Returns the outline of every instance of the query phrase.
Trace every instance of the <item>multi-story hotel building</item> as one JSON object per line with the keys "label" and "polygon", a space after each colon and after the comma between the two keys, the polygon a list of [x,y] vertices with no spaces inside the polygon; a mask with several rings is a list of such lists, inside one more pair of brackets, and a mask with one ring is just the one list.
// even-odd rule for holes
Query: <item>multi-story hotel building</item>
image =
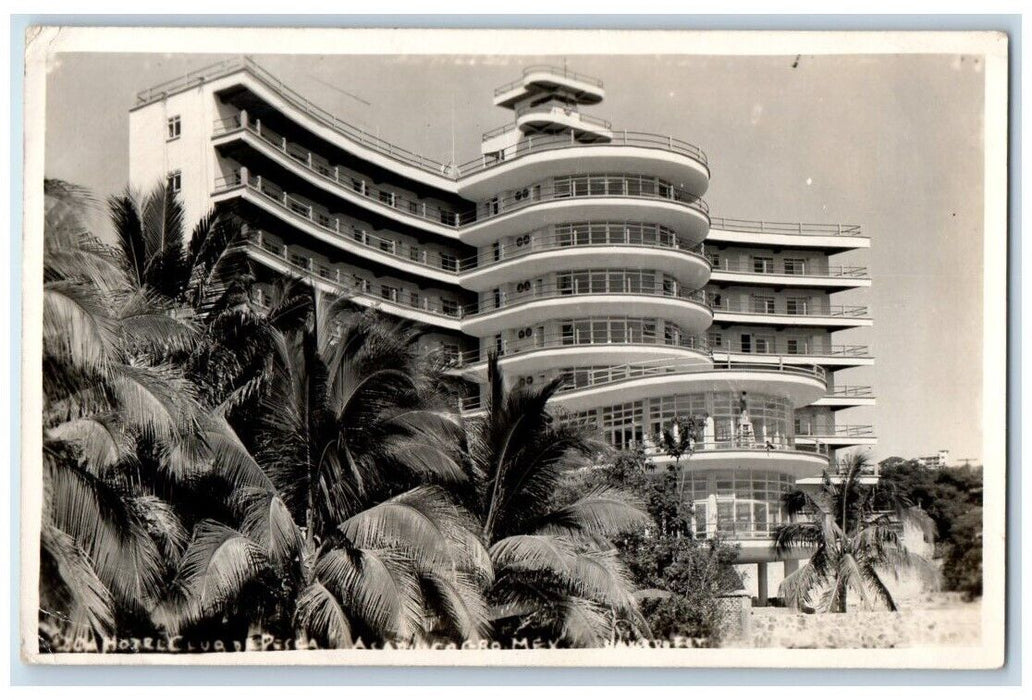
{"label": "multi-story hotel building", "polygon": [[[527,386],[561,374],[567,380],[553,401],[576,419],[596,425],[614,447],[653,443],[654,436],[675,417],[699,416],[706,426],[693,454],[681,460],[698,536],[722,535],[741,544],[741,563],[755,568],[746,579],[761,601],[806,552],[778,562],[770,547],[770,530],[783,520],[780,494],[827,471],[838,449],[873,443],[871,428],[836,424],[838,410],[873,403],[870,388],[838,384],[839,371],[873,362],[865,347],[837,345],[833,332],[872,324],[865,308],[832,304],[834,292],[870,285],[865,268],[831,265],[832,255],[870,246],[856,226],[769,223],[711,217],[704,199],[711,173],[702,149],[673,137],[620,129],[581,110],[601,103],[605,94],[600,80],[550,66],[534,66],[494,92],[494,104],[508,112],[509,123],[482,136],[480,157],[459,165],[441,163],[382,140],[323,110],[248,59],[225,62],[140,93],[130,117],[130,181],[142,189],[166,179],[181,195],[188,221],[231,201],[251,232],[250,252],[260,279],[299,275],[322,294],[341,295],[431,328],[423,342],[445,351],[468,376],[483,377],[489,352],[497,352],[508,383]],[[462,410],[477,412],[479,386],[472,382]]]}

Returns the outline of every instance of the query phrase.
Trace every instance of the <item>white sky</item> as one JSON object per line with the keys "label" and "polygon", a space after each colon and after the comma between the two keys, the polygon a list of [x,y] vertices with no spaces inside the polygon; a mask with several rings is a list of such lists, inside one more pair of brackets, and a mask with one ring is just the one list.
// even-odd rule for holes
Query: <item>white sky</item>
{"label": "white sky", "polygon": [[[983,72],[978,58],[952,55],[799,56],[757,57],[667,55],[663,56],[572,56],[568,68],[602,78],[608,95],[603,103],[583,111],[611,120],[614,128],[667,134],[700,145],[709,157],[713,178],[706,198],[714,216],[796,222],[860,224],[873,243],[870,250],[834,256],[833,264],[869,266],[874,282],[872,289],[835,294],[832,303],[870,305],[875,327],[836,333],[835,342],[871,345],[877,365],[838,373],[836,383],[874,385],[878,406],[838,412],[838,423],[874,424],[880,441],[873,457],[926,455],[946,447],[954,458],[981,458],[982,226],[983,200],[982,138]],[[307,56],[254,56],[259,63],[329,110],[401,146],[445,162],[462,162],[478,155],[481,132],[507,122],[511,113],[491,106],[492,89],[517,77],[523,66],[542,62],[563,64],[563,56]],[[61,54],[52,62],[47,87],[46,174],[88,186],[100,199],[123,189],[128,179],[128,113],[137,91],[220,59],[219,55]]]}

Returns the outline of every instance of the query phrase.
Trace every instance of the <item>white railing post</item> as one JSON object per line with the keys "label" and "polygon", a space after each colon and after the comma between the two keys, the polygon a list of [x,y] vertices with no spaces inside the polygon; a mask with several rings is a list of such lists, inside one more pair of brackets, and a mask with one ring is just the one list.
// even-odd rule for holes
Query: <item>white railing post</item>
{"label": "white railing post", "polygon": [[248,114],[246,109],[241,109],[239,116],[239,126],[246,129],[248,125]]}
{"label": "white railing post", "polygon": [[261,122],[260,118],[256,118],[255,121],[255,131],[260,137],[261,135]]}
{"label": "white railing post", "polygon": [[338,182],[340,181],[339,174],[339,166],[334,166],[334,179],[337,183]]}
{"label": "white railing post", "polygon": [[285,136],[281,137],[281,149],[286,153],[288,149],[287,148],[287,140]]}
{"label": "white railing post", "polygon": [[335,225],[335,229],[336,233],[340,234],[340,221],[339,217],[334,219]]}
{"label": "white railing post", "polygon": [[248,183],[248,168],[245,166],[241,166],[239,170],[239,176],[242,184],[246,186]]}

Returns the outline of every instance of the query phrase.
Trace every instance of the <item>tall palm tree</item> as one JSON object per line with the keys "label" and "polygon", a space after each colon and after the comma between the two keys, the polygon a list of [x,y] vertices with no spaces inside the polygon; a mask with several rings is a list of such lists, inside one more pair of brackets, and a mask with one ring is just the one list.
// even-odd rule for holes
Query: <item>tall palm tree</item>
{"label": "tall palm tree", "polygon": [[833,478],[826,474],[818,492],[798,491],[786,494],[783,499],[788,516],[803,519],[780,526],[774,533],[774,550],[781,554],[797,548],[811,548],[812,554],[808,562],[784,579],[781,592],[788,604],[797,607],[807,606],[822,612],[845,612],[850,593],[857,595],[863,605],[879,602],[891,611],[897,611],[898,606],[884,578],[884,569],[897,578],[905,570],[913,571],[926,578],[935,578],[934,570],[926,559],[908,551],[900,536],[900,525],[908,521],[927,527],[927,519],[901,499],[889,498],[876,486],[862,485],[860,477],[868,471],[869,463],[865,454],[857,452],[846,458],[839,477]]}
{"label": "tall palm tree", "polygon": [[[447,489],[465,477],[454,450],[458,421],[439,401],[438,378],[416,349],[417,332],[367,311],[358,311],[346,300],[325,303],[309,291],[303,313],[285,314],[270,375],[259,392],[253,431],[240,429],[255,459],[239,463],[232,522],[205,521],[198,526],[184,557],[178,585],[189,605],[187,613],[169,624],[184,626],[212,617],[242,614],[265,629],[306,635],[322,645],[345,648],[356,641],[406,643],[436,638],[475,639],[486,633],[486,610],[480,591],[492,577],[488,555],[473,533],[467,516],[448,496]],[[298,299],[296,283],[284,296]]]}
{"label": "tall palm tree", "polygon": [[134,286],[124,275],[125,265],[117,250],[103,245],[86,230],[82,208],[94,205],[87,192],[65,182],[49,180],[45,184],[43,327],[43,517],[41,537],[41,626],[71,637],[108,634],[148,621],[148,611],[161,595],[161,575],[165,564],[185,539],[173,510],[149,490],[138,457],[140,444],[157,453],[192,446],[200,417],[192,387],[176,367],[157,359],[170,352],[185,350],[195,341],[192,327],[157,310],[149,293]]}
{"label": "tall palm tree", "polygon": [[473,472],[473,490],[466,501],[479,520],[482,540],[487,543],[496,578],[488,593],[495,619],[516,619],[519,629],[535,629],[574,646],[595,646],[609,638],[617,614],[641,626],[629,577],[607,537],[648,524],[650,518],[619,491],[603,489],[584,494],[572,502],[556,502],[555,495],[565,473],[598,453],[604,446],[583,428],[553,416],[546,405],[562,384],[559,378],[538,389],[505,390],[495,355],[487,362],[490,390],[485,417],[471,421],[468,430],[468,453]]}

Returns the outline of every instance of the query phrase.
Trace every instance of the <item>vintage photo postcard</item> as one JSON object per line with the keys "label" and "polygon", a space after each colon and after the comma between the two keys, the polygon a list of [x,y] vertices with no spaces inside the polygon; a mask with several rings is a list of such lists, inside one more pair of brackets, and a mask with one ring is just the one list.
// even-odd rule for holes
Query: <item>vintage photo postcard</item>
{"label": "vintage photo postcard", "polygon": [[947,33],[85,28],[34,27],[26,40],[21,501],[21,647],[24,660],[47,664],[483,665],[912,668],[999,668],[1004,658],[1008,37],[993,32]]}

